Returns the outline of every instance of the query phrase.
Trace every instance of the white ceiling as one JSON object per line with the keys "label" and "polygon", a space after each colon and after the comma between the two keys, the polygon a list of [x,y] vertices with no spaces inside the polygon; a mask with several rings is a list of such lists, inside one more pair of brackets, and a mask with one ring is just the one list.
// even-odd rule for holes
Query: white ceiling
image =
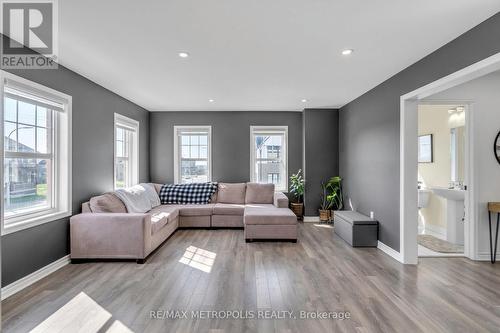
{"label": "white ceiling", "polygon": [[[60,63],[105,87],[151,111],[194,110],[301,110],[305,107],[339,107],[354,99],[383,81],[491,16],[500,10],[500,0],[230,0],[84,0],[59,0],[59,53]],[[341,56],[341,49],[352,48],[356,51],[349,57]],[[178,57],[179,51],[188,51],[191,57],[184,59]],[[300,102],[305,97],[308,103]]]}

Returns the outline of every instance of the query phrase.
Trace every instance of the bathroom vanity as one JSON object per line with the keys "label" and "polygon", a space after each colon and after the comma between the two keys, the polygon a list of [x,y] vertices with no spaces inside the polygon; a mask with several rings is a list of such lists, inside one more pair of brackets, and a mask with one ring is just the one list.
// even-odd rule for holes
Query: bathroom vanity
{"label": "bathroom vanity", "polygon": [[430,188],[434,194],[446,199],[446,216],[447,220],[446,233],[446,237],[449,242],[462,245],[464,244],[464,227],[465,205],[464,207],[465,199],[465,190],[459,189],[454,189],[435,187]]}

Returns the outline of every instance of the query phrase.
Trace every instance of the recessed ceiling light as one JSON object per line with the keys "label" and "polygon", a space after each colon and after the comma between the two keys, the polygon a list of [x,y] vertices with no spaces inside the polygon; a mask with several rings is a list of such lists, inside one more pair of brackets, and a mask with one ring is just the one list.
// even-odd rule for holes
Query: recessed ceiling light
{"label": "recessed ceiling light", "polygon": [[216,100],[212,99],[207,100],[211,103],[216,102],[214,101]]}
{"label": "recessed ceiling light", "polygon": [[342,51],[342,55],[350,55],[352,54],[354,50],[352,49],[345,49]]}
{"label": "recessed ceiling light", "polygon": [[182,58],[186,58],[189,57],[189,53],[185,52],[180,52],[179,51],[178,56]]}
{"label": "recessed ceiling light", "polygon": [[302,99],[301,102],[303,103],[305,103],[309,100],[305,99]]}

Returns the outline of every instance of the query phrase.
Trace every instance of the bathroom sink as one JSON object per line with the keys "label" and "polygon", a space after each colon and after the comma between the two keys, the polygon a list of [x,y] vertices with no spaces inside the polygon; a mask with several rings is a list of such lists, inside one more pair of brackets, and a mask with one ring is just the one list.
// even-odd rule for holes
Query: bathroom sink
{"label": "bathroom sink", "polygon": [[462,245],[464,240],[464,229],[465,209],[464,205],[465,195],[465,190],[435,187],[431,187],[432,192],[437,195],[446,199],[446,240],[449,242]]}
{"label": "bathroom sink", "polygon": [[433,193],[446,199],[456,201],[464,201],[465,199],[465,190],[453,189],[444,188],[436,187],[432,187],[431,189]]}
{"label": "bathroom sink", "polygon": [[432,191],[428,189],[418,189],[418,208],[425,208],[428,206],[430,195]]}

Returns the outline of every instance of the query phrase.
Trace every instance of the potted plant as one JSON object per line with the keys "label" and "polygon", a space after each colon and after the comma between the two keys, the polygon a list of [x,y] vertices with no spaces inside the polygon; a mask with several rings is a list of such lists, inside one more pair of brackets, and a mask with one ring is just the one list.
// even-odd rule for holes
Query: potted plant
{"label": "potted plant", "polygon": [[330,193],[328,196],[328,200],[331,204],[330,205],[330,219],[333,220],[335,210],[342,210],[344,206],[343,199],[342,180],[340,176],[336,176],[329,179],[328,183],[329,185]]}
{"label": "potted plant", "polygon": [[295,201],[290,204],[292,210],[299,219],[303,219],[304,204],[303,206],[304,185],[305,183],[301,173],[303,172],[299,169],[297,173],[291,175],[290,180],[290,193],[294,195]]}
{"label": "potted plant", "polygon": [[328,191],[329,191],[328,187],[328,183],[322,182],[321,185],[322,190],[321,199],[321,203],[319,211],[319,218],[321,222],[328,222],[330,219],[331,212],[330,211],[330,207],[331,203],[328,199]]}
{"label": "potted plant", "polygon": [[336,176],[337,177],[332,177],[326,182],[321,183],[322,190],[321,199],[321,205],[319,211],[320,221],[324,222],[328,222],[332,220],[333,216],[332,212],[336,210],[341,210],[343,207],[342,180],[340,177]]}

